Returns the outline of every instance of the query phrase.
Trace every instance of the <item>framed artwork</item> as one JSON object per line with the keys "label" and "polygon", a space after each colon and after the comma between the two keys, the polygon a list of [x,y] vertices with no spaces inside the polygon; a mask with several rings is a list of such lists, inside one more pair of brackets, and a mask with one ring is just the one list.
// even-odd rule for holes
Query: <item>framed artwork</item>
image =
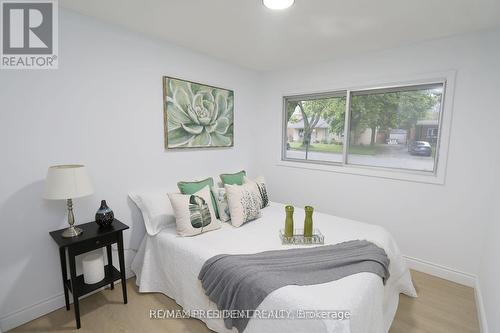
{"label": "framed artwork", "polygon": [[166,149],[187,148],[199,148],[232,147],[234,143],[234,92],[230,90],[164,76],[163,80],[164,96],[164,133]]}

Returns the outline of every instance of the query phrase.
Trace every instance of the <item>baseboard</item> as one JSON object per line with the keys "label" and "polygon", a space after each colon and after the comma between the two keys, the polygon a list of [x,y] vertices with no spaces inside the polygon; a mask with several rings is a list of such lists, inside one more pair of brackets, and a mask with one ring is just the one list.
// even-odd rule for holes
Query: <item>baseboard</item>
{"label": "baseboard", "polygon": [[461,271],[444,266],[408,256],[403,256],[406,260],[407,265],[409,268],[450,281],[471,287],[475,288],[476,284],[476,276],[468,273],[462,272]]}
{"label": "baseboard", "polygon": [[23,324],[60,308],[65,306],[64,294],[62,293],[53,296],[39,302],[25,307],[7,315],[1,318],[0,319],[0,331],[4,332],[19,326]]}
{"label": "baseboard", "polygon": [[483,300],[479,279],[477,277],[476,279],[475,290],[475,294],[476,306],[478,315],[478,319],[480,326],[480,332],[483,333],[489,333],[489,330]]}
{"label": "baseboard", "polygon": [[[0,332],[5,332],[16,327],[54,311],[65,306],[64,294],[62,292],[56,295],[55,295],[31,305],[25,307],[4,316],[0,320]],[[133,272],[127,266],[126,273],[126,277],[127,279],[134,276]],[[80,298],[81,299],[103,290],[108,287],[104,287]],[[118,280],[114,284],[116,285],[122,281]],[[72,305],[72,297],[70,293],[70,302]],[[72,307],[71,311],[73,311]]]}

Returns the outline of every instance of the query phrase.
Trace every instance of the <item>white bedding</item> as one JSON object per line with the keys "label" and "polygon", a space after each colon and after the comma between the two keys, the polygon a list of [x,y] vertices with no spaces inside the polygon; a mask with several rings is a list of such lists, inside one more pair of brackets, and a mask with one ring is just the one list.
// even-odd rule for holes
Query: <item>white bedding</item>
{"label": "white bedding", "polygon": [[[350,310],[351,320],[315,320],[251,319],[244,333],[311,332],[324,332],[381,333],[389,330],[397,308],[399,293],[416,296],[410,276],[397,246],[391,235],[381,227],[319,213],[314,213],[314,225],[325,235],[325,244],[332,244],[355,239],[366,239],[385,249],[390,261],[390,278],[384,286],[380,277],[370,273],[359,273],[333,282],[308,286],[286,286],[271,293],[259,306],[257,310],[275,310],[279,309],[298,310]],[[174,224],[154,236],[146,235],[139,251],[132,264],[132,269],[136,274],[140,292],[161,292],[172,298],[186,310],[207,309],[217,309],[216,305],[209,301],[197,277],[204,262],[211,257],[223,253],[232,254],[253,253],[270,250],[291,248],[282,245],[278,236],[278,230],[284,226],[284,205],[273,203],[262,211],[262,217],[239,228],[235,228],[225,222],[221,229],[193,237],[179,237],[176,233]],[[218,332],[238,332],[235,328],[231,330],[226,329],[222,319],[202,319],[209,328]],[[296,209],[295,216],[296,227],[301,227],[304,219],[300,209]]]}

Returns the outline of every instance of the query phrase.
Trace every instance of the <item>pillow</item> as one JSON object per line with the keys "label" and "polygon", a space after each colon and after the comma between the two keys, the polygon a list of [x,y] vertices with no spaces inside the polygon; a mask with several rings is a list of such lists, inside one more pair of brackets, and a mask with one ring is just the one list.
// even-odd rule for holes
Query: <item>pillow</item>
{"label": "pillow", "polygon": [[211,203],[211,193],[209,187],[207,186],[193,194],[189,194],[169,193],[168,195],[175,214],[177,233],[182,236],[192,236],[201,234],[201,233],[217,229],[221,227],[221,222],[216,218],[214,209]]}
{"label": "pillow", "polygon": [[228,222],[230,219],[229,205],[228,204],[226,192],[225,188],[212,187],[212,193],[215,198],[218,210],[220,220],[223,222]]}
{"label": "pillow", "polygon": [[242,185],[244,180],[245,175],[246,177],[246,172],[247,171],[243,170],[242,171],[232,174],[221,174],[220,177],[224,185],[228,184],[231,185]]}
{"label": "pillow", "polygon": [[231,224],[236,227],[238,227],[249,221],[256,219],[260,217],[260,210],[261,200],[258,195],[258,191],[254,182],[242,185],[225,185],[226,192],[228,200],[231,219]]}
{"label": "pillow", "polygon": [[255,188],[260,199],[260,207],[261,209],[267,207],[269,204],[269,200],[268,196],[267,189],[264,177],[259,177],[255,180],[251,180],[245,176],[244,179],[244,184],[253,183],[256,185]]}
{"label": "pillow", "polygon": [[153,236],[167,226],[175,223],[175,219],[172,207],[167,199],[167,194],[170,190],[158,190],[156,191],[137,193],[130,193],[129,196],[133,202],[137,205],[142,214],[146,230],[149,235]]}
{"label": "pillow", "polygon": [[[184,181],[178,182],[177,185],[179,189],[182,194],[193,194],[197,192],[207,186],[210,188],[214,186],[214,183],[213,178],[210,177],[200,181],[191,181],[193,182]],[[219,218],[218,209],[216,203],[215,197],[210,193],[211,197],[211,201],[217,218]]]}

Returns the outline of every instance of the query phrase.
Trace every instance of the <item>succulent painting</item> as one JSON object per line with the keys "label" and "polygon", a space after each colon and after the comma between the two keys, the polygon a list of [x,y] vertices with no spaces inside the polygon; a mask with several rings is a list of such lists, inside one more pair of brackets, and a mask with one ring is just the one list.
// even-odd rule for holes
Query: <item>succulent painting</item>
{"label": "succulent painting", "polygon": [[203,228],[211,223],[211,216],[208,204],[206,202],[202,197],[195,195],[190,196],[189,204],[190,218],[191,224],[193,228],[200,229],[201,227],[201,232],[203,232]]}
{"label": "succulent painting", "polygon": [[166,148],[209,147],[227,147],[233,145],[233,129],[234,95],[233,91],[172,78],[164,77],[165,111],[165,138]]}

